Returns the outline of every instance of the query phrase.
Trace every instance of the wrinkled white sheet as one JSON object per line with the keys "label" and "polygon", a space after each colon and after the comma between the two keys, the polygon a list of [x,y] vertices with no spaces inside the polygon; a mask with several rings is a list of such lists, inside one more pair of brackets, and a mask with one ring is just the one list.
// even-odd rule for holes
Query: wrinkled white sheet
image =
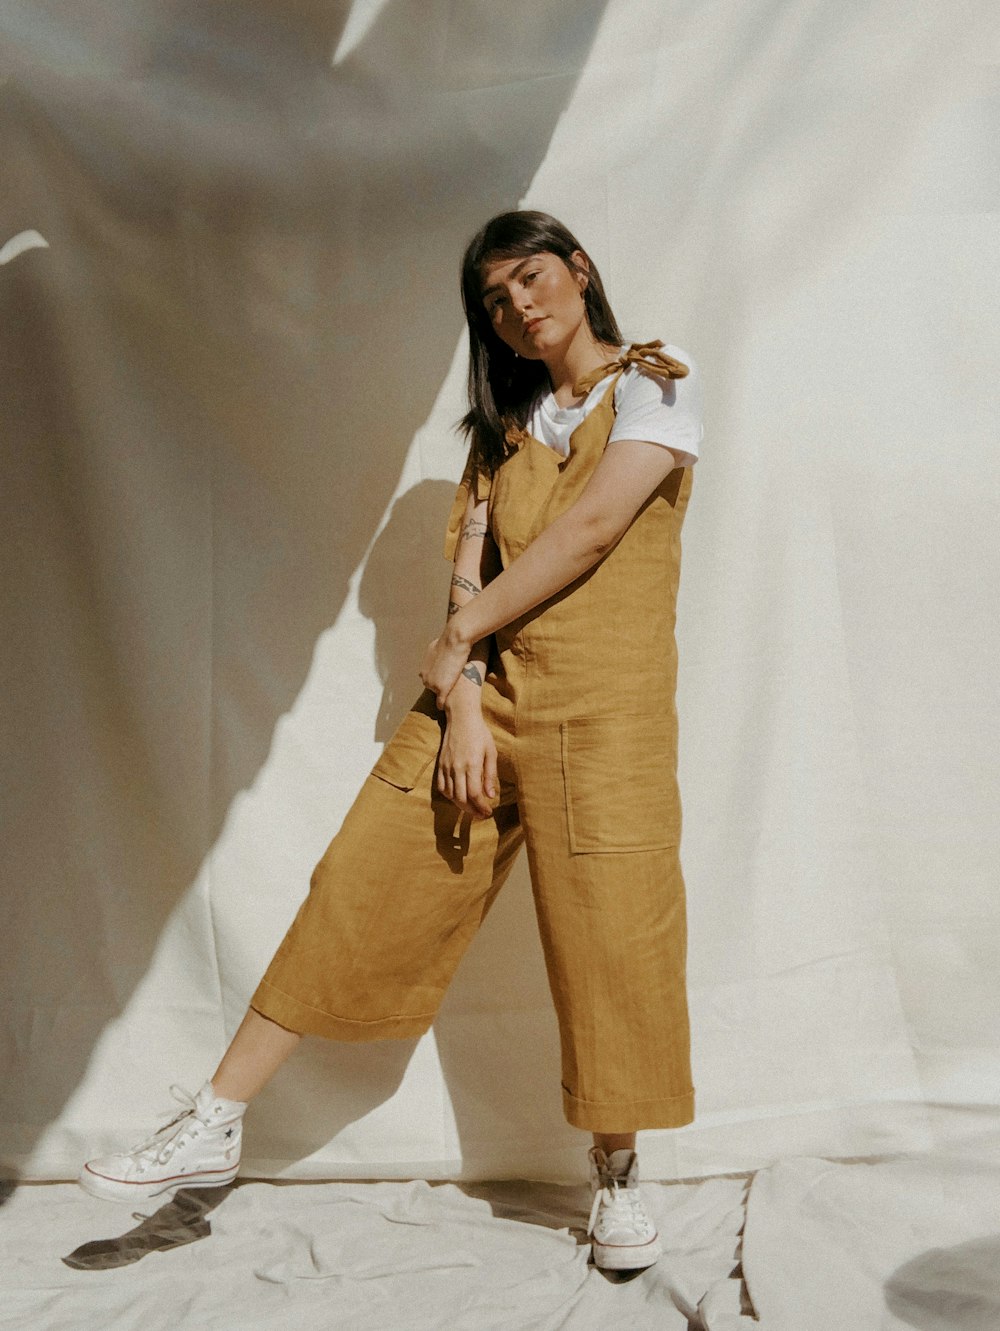
{"label": "wrinkled white sheet", "polygon": [[[776,1331],[995,1331],[1000,1324],[1000,1136],[995,1127],[947,1153],[857,1163],[793,1156],[746,1179],[718,1178],[689,1183],[643,1185],[667,1249],[655,1269],[627,1276],[605,1275],[589,1264],[584,1232],[590,1195],[586,1186],[522,1182],[471,1184],[411,1182],[286,1184],[242,1181],[233,1189],[182,1193],[176,1203],[141,1208],[148,1219],[137,1223],[127,1207],[95,1201],[71,1184],[22,1185],[0,1209],[0,1266],[3,1272],[0,1326],[47,1331],[98,1325],[147,1331],[177,1327],[225,1331],[279,1328],[367,1331]],[[150,1251],[168,1235],[187,1240],[182,1246]]]}
{"label": "wrinkled white sheet", "polygon": [[[912,5],[905,0],[573,0],[388,0],[383,4],[165,0],[7,0],[0,11],[2,461],[4,793],[0,983],[0,1153],[29,1178],[72,1178],[85,1156],[147,1133],[174,1080],[195,1090],[211,1071],[378,748],[419,689],[414,671],[448,601],[440,536],[463,455],[450,429],[461,410],[465,360],[455,267],[468,236],[491,212],[523,202],[562,215],[594,254],[628,338],[663,338],[690,350],[704,373],[708,428],[685,529],[679,618],[681,761],[698,1120],[642,1142],[646,1177],[691,1177],[761,1167],[785,1155],[868,1156],[962,1141],[996,1097],[1000,998],[996,708],[1000,177],[1000,15],[994,0]],[[352,1049],[310,1041],[255,1105],[244,1164],[252,1173],[290,1177],[576,1177],[583,1139],[562,1121],[555,1026],[522,868],[468,955],[431,1035],[417,1045]]]}
{"label": "wrinkled white sheet", "polygon": [[[0,1208],[0,1259],[4,1271],[0,1326],[45,1331],[94,1326],[151,1331],[177,1327],[224,1331],[282,1328],[323,1331],[602,1331],[684,1331],[701,1301],[711,1331],[750,1331],[737,1267],[745,1182],[719,1178],[689,1185],[648,1185],[648,1200],[667,1244],[663,1259],[647,1272],[605,1275],[591,1266],[584,1231],[590,1196],[588,1188],[522,1183],[459,1186],[449,1183],[305,1184],[241,1183],[219,1201],[222,1190],[183,1193],[177,1203],[142,1208],[150,1219],[137,1224],[125,1207],[94,1201],[73,1185],[27,1185]],[[183,1246],[149,1252],[155,1234],[189,1238]],[[59,1259],[107,1263],[109,1249],[123,1266],[71,1269]]]}
{"label": "wrinkled white sheet", "polygon": [[745,1275],[764,1329],[768,1331],[930,1331],[997,1331],[1000,1319],[1000,1134],[971,1138],[962,1149],[943,1155],[858,1164],[803,1158],[788,1159],[757,1175],[750,1190],[743,1256]]}

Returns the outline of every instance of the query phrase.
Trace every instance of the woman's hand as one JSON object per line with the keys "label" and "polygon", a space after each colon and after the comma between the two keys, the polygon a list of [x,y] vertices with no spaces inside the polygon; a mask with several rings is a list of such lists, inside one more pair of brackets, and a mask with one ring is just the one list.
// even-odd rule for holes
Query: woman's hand
{"label": "woman's hand", "polygon": [[429,644],[419,676],[425,687],[435,694],[438,707],[443,708],[446,700],[468,661],[470,652],[473,644],[453,631],[450,624],[440,636]]}
{"label": "woman's hand", "polygon": [[462,811],[483,818],[491,817],[498,789],[496,744],[477,704],[476,704],[449,709],[446,729],[439,756],[437,782],[438,790]]}

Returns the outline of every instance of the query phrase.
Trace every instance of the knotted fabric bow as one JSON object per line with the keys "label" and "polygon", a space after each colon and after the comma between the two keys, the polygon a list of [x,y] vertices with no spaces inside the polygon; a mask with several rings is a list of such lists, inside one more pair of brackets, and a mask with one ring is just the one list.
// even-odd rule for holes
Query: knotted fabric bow
{"label": "knotted fabric bow", "polygon": [[689,372],[688,366],[661,351],[664,344],[661,339],[644,343],[633,343],[618,357],[587,373],[574,384],[574,395],[584,396],[613,370],[635,364],[648,372],[663,378],[673,379],[686,377]]}

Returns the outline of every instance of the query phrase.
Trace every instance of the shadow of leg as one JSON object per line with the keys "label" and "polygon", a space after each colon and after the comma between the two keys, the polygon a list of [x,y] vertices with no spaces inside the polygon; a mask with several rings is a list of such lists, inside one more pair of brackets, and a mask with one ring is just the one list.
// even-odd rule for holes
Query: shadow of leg
{"label": "shadow of leg", "polygon": [[174,1197],[150,1216],[142,1217],[140,1212],[133,1212],[133,1216],[142,1218],[139,1225],[122,1235],[88,1242],[61,1259],[67,1265],[78,1270],[108,1270],[137,1262],[150,1253],[182,1246],[209,1236],[212,1230],[207,1216],[238,1184],[223,1187],[179,1190]]}

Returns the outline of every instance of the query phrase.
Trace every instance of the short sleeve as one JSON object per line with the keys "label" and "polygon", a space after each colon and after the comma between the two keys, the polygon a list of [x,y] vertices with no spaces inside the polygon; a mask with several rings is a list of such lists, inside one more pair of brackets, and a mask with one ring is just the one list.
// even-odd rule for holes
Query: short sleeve
{"label": "short sleeve", "polygon": [[692,466],[699,458],[703,433],[701,377],[698,367],[691,357],[679,347],[667,346],[663,350],[688,366],[688,375],[680,379],[664,379],[634,364],[629,366],[621,376],[615,390],[616,418],[608,439],[609,444],[617,439],[631,439],[647,441],[668,447],[676,454],[678,466]]}

